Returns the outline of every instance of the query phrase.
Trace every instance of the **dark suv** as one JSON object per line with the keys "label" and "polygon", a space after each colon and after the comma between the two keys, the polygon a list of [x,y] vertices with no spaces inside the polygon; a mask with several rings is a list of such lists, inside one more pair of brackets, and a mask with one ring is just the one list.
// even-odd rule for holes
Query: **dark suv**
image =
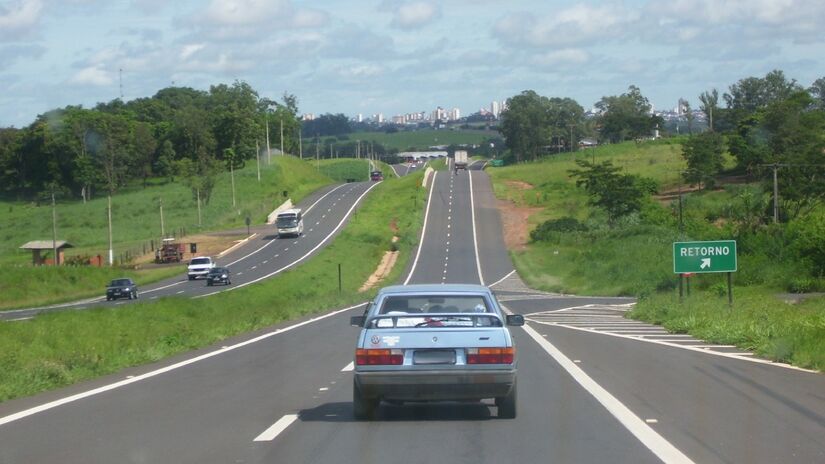
{"label": "dark suv", "polygon": [[136,284],[129,278],[120,278],[112,280],[106,290],[106,297],[107,301],[124,297],[131,299],[138,299],[138,289]]}
{"label": "dark suv", "polygon": [[229,269],[224,267],[215,267],[208,272],[206,279],[207,286],[211,286],[217,283],[222,283],[227,285],[231,284],[230,275]]}

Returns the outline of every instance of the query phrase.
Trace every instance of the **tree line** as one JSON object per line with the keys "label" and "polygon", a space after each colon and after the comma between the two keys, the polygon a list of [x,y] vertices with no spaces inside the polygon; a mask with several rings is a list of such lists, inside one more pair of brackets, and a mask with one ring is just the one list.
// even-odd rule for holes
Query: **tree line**
{"label": "tree line", "polygon": [[112,193],[129,183],[157,176],[182,177],[208,197],[209,186],[217,173],[230,167],[238,168],[264,150],[267,127],[272,148],[291,153],[298,153],[300,124],[297,97],[284,93],[281,102],[262,97],[247,83],[237,81],[232,84],[212,85],[207,92],[185,87],[171,87],[160,90],[153,96],[124,102],[118,99],[89,108],[70,106],[45,112],[24,128],[0,128],[0,192],[22,198],[32,198],[44,192],[58,191],[68,196],[89,198],[96,192]]}
{"label": "tree line", "polygon": [[[698,94],[699,108],[708,122],[706,131],[688,137],[682,145],[687,167],[681,175],[686,182],[705,188],[713,187],[717,176],[725,169],[724,157],[727,152],[735,159],[736,166],[727,172],[763,180],[772,185],[775,170],[782,173],[776,177],[781,196],[784,219],[793,218],[819,205],[825,197],[825,77],[818,79],[807,89],[778,70],[774,70],[761,77],[746,77],[733,84],[722,94],[715,88]],[[589,118],[580,104],[571,98],[548,98],[529,90],[509,98],[507,111],[503,112],[500,130],[506,141],[510,159],[517,162],[531,160],[563,150],[572,152],[583,137],[594,137],[601,143],[612,143],[650,137],[655,130],[663,127],[662,118],[653,114],[648,100],[636,86],[631,85],[626,93],[616,96],[605,96],[595,104],[596,114]],[[621,174],[609,162],[595,163],[579,160],[580,169],[570,172],[588,190],[594,203],[605,208],[611,220],[638,210],[640,195],[651,188],[649,183]],[[681,97],[678,105],[692,130],[693,117],[689,101]]]}

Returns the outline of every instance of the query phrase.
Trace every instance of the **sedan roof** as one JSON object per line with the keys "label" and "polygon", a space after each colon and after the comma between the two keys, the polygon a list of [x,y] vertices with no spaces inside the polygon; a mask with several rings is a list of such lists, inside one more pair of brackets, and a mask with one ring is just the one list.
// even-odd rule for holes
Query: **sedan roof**
{"label": "sedan roof", "polygon": [[482,285],[468,284],[417,284],[415,285],[396,285],[383,288],[378,295],[395,294],[424,293],[436,294],[459,293],[480,293],[491,294],[490,288]]}

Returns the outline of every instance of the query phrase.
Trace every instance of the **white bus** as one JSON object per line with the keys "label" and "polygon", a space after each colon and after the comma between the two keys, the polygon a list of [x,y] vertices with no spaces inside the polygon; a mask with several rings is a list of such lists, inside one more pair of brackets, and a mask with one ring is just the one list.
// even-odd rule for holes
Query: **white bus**
{"label": "white bus", "polygon": [[288,209],[277,214],[276,223],[277,232],[279,237],[292,236],[299,236],[303,234],[303,221],[301,209]]}

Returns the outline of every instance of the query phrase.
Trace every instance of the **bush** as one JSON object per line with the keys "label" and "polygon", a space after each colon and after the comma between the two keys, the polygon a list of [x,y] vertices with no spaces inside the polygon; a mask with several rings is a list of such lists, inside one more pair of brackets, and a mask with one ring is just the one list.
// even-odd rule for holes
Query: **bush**
{"label": "bush", "polygon": [[580,232],[587,231],[587,227],[575,218],[571,217],[564,217],[559,219],[552,219],[544,222],[531,232],[530,235],[532,241],[549,241],[558,238],[557,233],[572,232]]}

